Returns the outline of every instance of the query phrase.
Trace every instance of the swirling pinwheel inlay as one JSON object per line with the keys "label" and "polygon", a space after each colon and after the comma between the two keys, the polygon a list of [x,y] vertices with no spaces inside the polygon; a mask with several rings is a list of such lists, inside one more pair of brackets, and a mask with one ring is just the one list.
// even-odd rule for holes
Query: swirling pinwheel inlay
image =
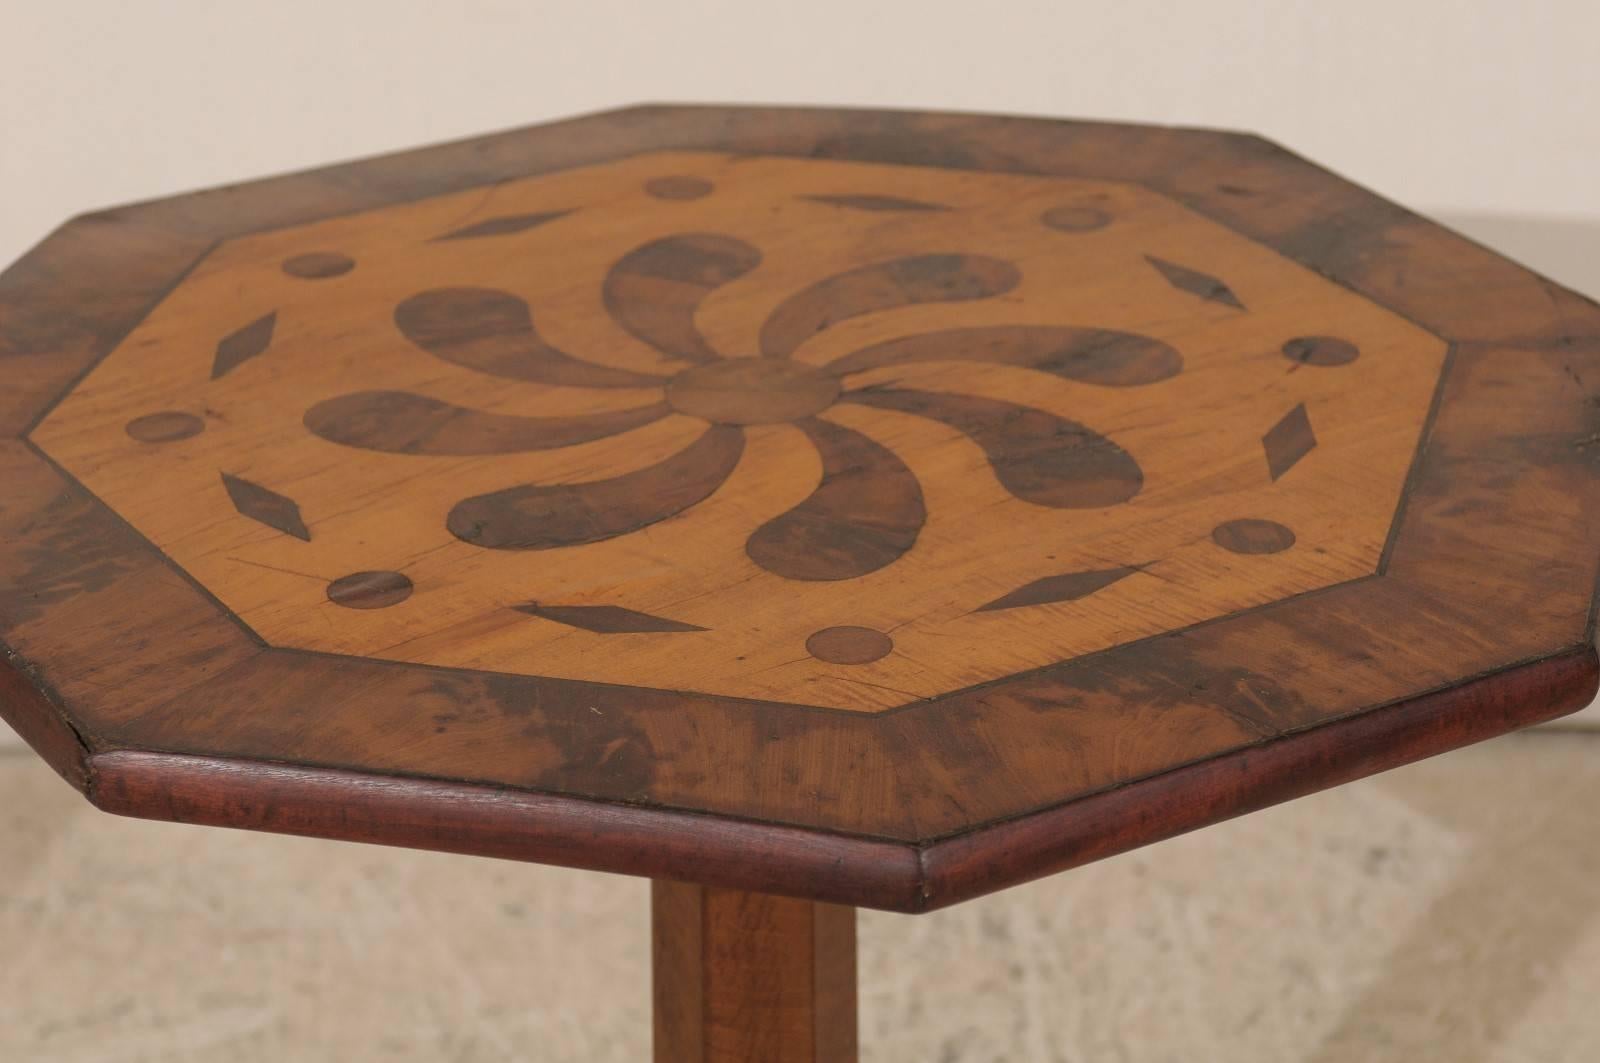
{"label": "swirling pinwheel inlay", "polygon": [[36,430],[36,439],[271,646],[442,667],[879,713],[1198,624],[1377,571],[1446,348],[1399,317],[1165,195],[1120,182],[822,158],[653,151],[223,240]]}
{"label": "swirling pinwheel inlay", "polygon": [[932,418],[966,435],[985,452],[996,479],[1012,496],[1041,506],[1068,509],[1110,507],[1138,494],[1144,475],[1133,455],[1089,426],[1049,412],[998,400],[884,384],[854,386],[854,374],[907,363],[961,360],[1021,367],[1091,385],[1121,388],[1152,384],[1179,373],[1183,360],[1172,346],[1142,335],[1090,327],[1029,325],[983,326],[926,332],[875,344],[815,367],[792,357],[806,339],[852,317],[914,305],[988,299],[1010,291],[1020,283],[1019,268],[998,258],[953,252],[892,257],[829,276],[785,298],[760,326],[758,355],[733,357],[714,349],[695,325],[695,313],[708,295],[759,266],[761,251],[740,239],[716,233],[684,233],[647,242],[616,261],[604,280],[604,307],[623,329],[684,367],[673,374],[615,369],[556,348],[543,338],[524,299],[492,288],[437,288],[406,298],[393,313],[400,332],[421,350],[462,368],[516,381],[584,388],[659,388],[660,400],[625,410],[565,417],[525,417],[470,409],[410,391],[360,391],[323,401],[304,416],[309,431],[338,444],[395,454],[480,455],[560,448],[609,437],[679,413],[704,420],[705,431],[687,447],[652,466],[613,478],[566,484],[521,483],[459,500],[448,513],[447,527],[461,541],[493,550],[535,550],[577,546],[621,536],[689,510],[721,487],[742,459],[747,425],[790,423],[802,432],[821,457],[822,477],[807,499],[755,529],[745,552],[761,569],[791,580],[824,581],[858,578],[889,565],[912,548],[926,519],[925,496],[914,474],[892,450],[820,414],[843,402]]}

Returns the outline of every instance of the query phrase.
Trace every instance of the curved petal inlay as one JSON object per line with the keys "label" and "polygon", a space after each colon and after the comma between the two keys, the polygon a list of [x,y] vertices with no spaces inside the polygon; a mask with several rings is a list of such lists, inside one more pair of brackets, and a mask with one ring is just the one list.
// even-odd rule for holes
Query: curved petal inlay
{"label": "curved petal inlay", "polygon": [[612,479],[560,485],[521,485],[465,499],[452,508],[446,523],[449,531],[464,542],[491,549],[538,550],[596,542],[632,532],[677,514],[711,495],[732,474],[745,446],[741,428],[715,425],[682,451],[655,465]]}
{"label": "curved petal inlay", "polygon": [[406,338],[430,354],[457,365],[501,377],[552,385],[611,388],[656,386],[664,382],[664,377],[597,365],[571,357],[545,342],[534,327],[526,301],[500,289],[449,288],[428,290],[403,300],[394,312],[395,323]]}
{"label": "curved petal inlay", "polygon": [[846,393],[841,400],[931,417],[966,434],[985,451],[998,480],[1012,494],[1028,502],[1056,508],[1098,508],[1126,502],[1142,488],[1142,471],[1132,457],[1109,439],[1080,424],[1040,410],[984,398],[892,388],[872,388]]}
{"label": "curved petal inlay", "polygon": [[816,581],[849,579],[865,575],[892,563],[912,547],[927,517],[921,490],[911,471],[890,451],[856,431],[812,417],[794,423],[811,438],[823,460],[823,477],[817,488],[799,505],[763,525],[747,540],[746,552],[758,566],[785,578]]}
{"label": "curved petal inlay", "polygon": [[1020,366],[1084,383],[1117,387],[1146,385],[1175,376],[1182,368],[1182,356],[1168,344],[1138,334],[1090,328],[1039,326],[999,326],[954,329],[914,335],[870,346],[833,362],[825,368],[840,375],[891,365],[932,361],[961,360]]}
{"label": "curved petal inlay", "polygon": [[632,409],[562,417],[531,417],[488,413],[404,391],[367,391],[343,395],[317,404],[305,413],[304,424],[313,434],[334,443],[388,453],[457,456],[523,452],[560,448],[607,437],[656,421],[672,412],[665,402]]}
{"label": "curved petal inlay", "polygon": [[750,272],[762,261],[759,250],[735,238],[719,234],[697,233],[674,235],[642,245],[619,260],[608,273],[603,286],[604,303],[609,313],[627,332],[671,357],[701,363],[719,359],[694,324],[694,316],[703,299],[716,289]]}
{"label": "curved petal inlay", "polygon": [[891,260],[837,274],[793,295],[775,310],[761,328],[760,348],[767,357],[789,357],[807,339],[835,323],[868,313],[919,304],[974,300],[1003,294],[1019,284],[1022,275],[1012,263],[984,256],[955,254],[932,254]]}

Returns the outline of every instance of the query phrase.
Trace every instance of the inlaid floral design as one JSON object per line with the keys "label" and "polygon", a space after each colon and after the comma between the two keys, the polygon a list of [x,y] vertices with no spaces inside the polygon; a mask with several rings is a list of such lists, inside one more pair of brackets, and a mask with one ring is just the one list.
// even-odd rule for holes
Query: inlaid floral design
{"label": "inlaid floral design", "polygon": [[524,483],[463,499],[450,510],[447,527],[460,540],[494,550],[532,550],[581,545],[620,536],[685,511],[718,490],[742,459],[745,425],[788,422],[805,434],[820,455],[824,474],[807,499],[756,529],[745,544],[750,559],[767,571],[795,580],[839,580],[862,576],[890,564],[913,546],[926,518],[922,488],[902,460],[886,447],[820,414],[843,402],[927,416],[959,430],[984,450],[999,483],[1015,497],[1044,507],[1075,509],[1116,506],[1140,492],[1144,476],[1132,455],[1093,428],[1042,410],[991,399],[890,385],[853,386],[850,378],[867,370],[907,363],[964,360],[1017,366],[1100,387],[1149,385],[1178,373],[1183,360],[1171,346],[1143,335],[1086,327],[1023,325],[974,327],[914,334],[864,348],[816,367],[792,357],[808,338],[848,318],[898,307],[994,297],[1017,287],[1018,268],[995,257],[950,253],[895,258],[835,274],[791,295],[762,324],[758,355],[735,358],[713,349],[695,325],[695,312],[709,293],[757,268],[762,255],[748,243],[722,234],[673,235],[640,246],[617,261],[604,279],[604,305],[619,326],[685,367],[671,375],[601,366],[558,350],[541,337],[522,298],[486,287],[433,289],[405,299],[394,311],[399,331],[424,351],[464,368],[518,381],[591,388],[660,388],[660,400],[628,410],[564,417],[523,417],[465,408],[410,391],[361,391],[322,402],[306,413],[305,423],[314,434],[339,444],[399,454],[469,455],[554,449],[605,438],[678,414],[702,418],[707,428],[692,444],[654,465],[618,477],[573,484]]}

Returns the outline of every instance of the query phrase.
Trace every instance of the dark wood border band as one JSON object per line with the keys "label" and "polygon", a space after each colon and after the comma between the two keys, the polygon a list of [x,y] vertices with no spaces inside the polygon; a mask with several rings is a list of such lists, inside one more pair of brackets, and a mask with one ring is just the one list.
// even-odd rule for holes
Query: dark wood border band
{"label": "dark wood border band", "polygon": [[1592,702],[1600,685],[1600,660],[1593,645],[1585,645],[1490,676],[1251,746],[1013,820],[935,842],[923,852],[923,910],[932,910],[1071,868],[1575,712]]}
{"label": "dark wood border band", "polygon": [[1242,749],[1015,819],[922,846],[688,812],[593,801],[475,785],[189,755],[119,750],[96,754],[89,759],[88,797],[101,810],[134,817],[453,852],[700,883],[908,913],[934,910],[1576,711],[1592,700],[1600,683],[1600,657],[1586,644],[1497,674]]}

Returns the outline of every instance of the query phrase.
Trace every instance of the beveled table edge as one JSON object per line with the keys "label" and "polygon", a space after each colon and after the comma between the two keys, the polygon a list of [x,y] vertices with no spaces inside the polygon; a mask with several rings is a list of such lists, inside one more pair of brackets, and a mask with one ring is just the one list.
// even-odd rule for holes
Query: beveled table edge
{"label": "beveled table edge", "polygon": [[131,750],[113,750],[89,756],[87,798],[102,811],[140,818],[423,849],[665,879],[900,911],[919,909],[917,848],[907,843],[644,805],[611,802],[478,784],[206,756]]}
{"label": "beveled table edge", "polygon": [[[679,880],[905,913],[938,909],[1573,712],[1590,703],[1600,685],[1600,655],[1587,643],[1451,686],[1296,732],[981,828],[917,844],[646,805],[626,804],[469,783],[136,749],[91,751],[67,731],[35,726],[22,732],[26,740],[99,809],[124,816],[536,862],[574,868]],[[27,680],[11,668],[0,668],[0,717],[39,720],[40,713],[15,711]]]}

